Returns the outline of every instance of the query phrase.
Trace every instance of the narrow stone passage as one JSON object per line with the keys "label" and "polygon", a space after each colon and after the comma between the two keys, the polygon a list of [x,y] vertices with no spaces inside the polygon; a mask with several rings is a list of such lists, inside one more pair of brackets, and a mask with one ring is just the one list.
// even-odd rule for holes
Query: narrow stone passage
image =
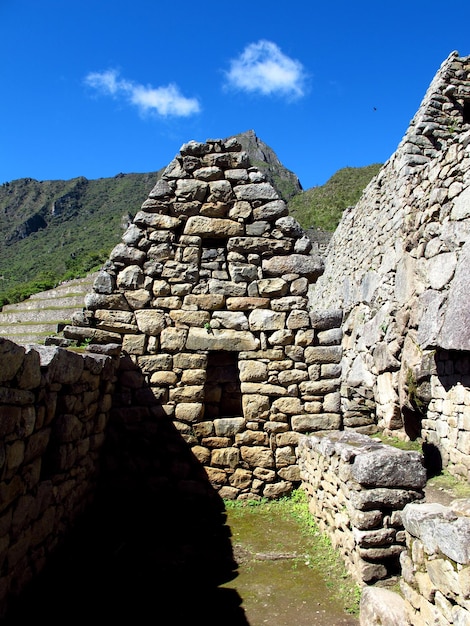
{"label": "narrow stone passage", "polygon": [[[238,576],[223,586],[228,589],[236,590],[241,599],[241,607],[250,626],[326,626],[358,626],[359,619],[346,611],[347,595],[345,580],[336,580],[335,573],[329,570],[327,562],[320,569],[320,563],[313,563],[312,550],[313,540],[302,534],[295,519],[284,514],[282,509],[274,504],[263,511],[263,506],[249,506],[229,508],[227,522],[231,532],[235,559],[238,565]],[[345,585],[345,594],[342,599],[340,588]]]}

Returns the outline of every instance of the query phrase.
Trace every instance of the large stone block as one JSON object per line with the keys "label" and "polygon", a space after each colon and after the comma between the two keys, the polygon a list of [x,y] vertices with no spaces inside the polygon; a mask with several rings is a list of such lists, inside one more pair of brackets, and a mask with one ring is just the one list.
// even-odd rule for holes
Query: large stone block
{"label": "large stone block", "polygon": [[229,329],[208,329],[191,327],[189,330],[186,345],[187,350],[239,351],[249,351],[257,349],[259,345],[259,342],[250,331],[240,331]]}

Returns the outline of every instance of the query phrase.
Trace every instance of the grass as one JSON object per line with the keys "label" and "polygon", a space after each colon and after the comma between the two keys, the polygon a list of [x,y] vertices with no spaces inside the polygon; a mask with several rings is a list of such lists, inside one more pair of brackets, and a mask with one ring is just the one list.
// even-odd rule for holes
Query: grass
{"label": "grass", "polygon": [[378,440],[384,444],[403,450],[422,452],[422,439],[410,440],[404,440],[397,437],[392,436],[388,436],[381,433],[377,433],[370,438]]}
{"label": "grass", "polygon": [[429,485],[439,489],[452,492],[456,499],[459,498],[470,498],[470,482],[451,474],[448,470],[444,469],[440,474],[429,479],[428,484]]}
{"label": "grass", "polygon": [[270,513],[276,513],[285,519],[294,520],[299,530],[299,535],[307,539],[308,550],[300,557],[307,566],[317,571],[322,578],[333,599],[344,606],[344,610],[349,614],[358,616],[361,590],[349,573],[339,552],[333,548],[327,535],[320,532],[316,523],[308,508],[307,496],[302,489],[296,489],[290,497],[285,497],[278,500],[244,501],[225,501],[226,510],[250,507],[256,519],[253,525],[257,532],[263,532],[263,517],[270,517]]}
{"label": "grass", "polygon": [[311,188],[296,195],[288,201],[289,212],[305,229],[312,228],[333,232],[336,228],[342,216],[344,210],[348,207],[356,204],[365,188],[371,180],[381,170],[382,164],[373,164],[369,166],[356,168],[348,167],[338,170],[324,185]]}

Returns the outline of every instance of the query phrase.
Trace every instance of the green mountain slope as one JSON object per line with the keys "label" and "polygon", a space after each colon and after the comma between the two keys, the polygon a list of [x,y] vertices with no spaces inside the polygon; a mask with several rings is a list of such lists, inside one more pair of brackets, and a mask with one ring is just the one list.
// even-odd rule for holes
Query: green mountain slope
{"label": "green mountain slope", "polygon": [[289,213],[306,229],[318,229],[333,232],[338,224],[345,208],[356,204],[365,188],[371,180],[381,170],[382,164],[373,164],[368,166],[358,168],[348,167],[338,170],[323,186],[313,187],[296,195],[288,201]]}
{"label": "green mountain slope", "polygon": [[122,174],[110,179],[88,180],[82,177],[66,181],[38,181],[31,179],[22,179],[3,184],[0,188],[0,236],[3,243],[0,249],[0,304],[19,301],[30,294],[53,286],[62,280],[83,275],[104,261],[112,248],[120,239],[124,229],[137,211],[157,180],[158,172],[145,174]]}

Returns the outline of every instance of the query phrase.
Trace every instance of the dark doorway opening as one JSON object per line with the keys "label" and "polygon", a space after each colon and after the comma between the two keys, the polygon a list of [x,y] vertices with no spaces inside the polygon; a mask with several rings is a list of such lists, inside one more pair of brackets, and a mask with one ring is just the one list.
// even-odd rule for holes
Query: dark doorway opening
{"label": "dark doorway opening", "polygon": [[463,104],[463,112],[462,110],[463,118],[463,122],[466,123],[470,123],[470,100],[466,100]]}
{"label": "dark doorway opening", "polygon": [[207,370],[205,389],[205,419],[213,419],[223,417],[234,417],[243,415],[241,391],[238,367],[238,353],[234,352],[209,352]]}

